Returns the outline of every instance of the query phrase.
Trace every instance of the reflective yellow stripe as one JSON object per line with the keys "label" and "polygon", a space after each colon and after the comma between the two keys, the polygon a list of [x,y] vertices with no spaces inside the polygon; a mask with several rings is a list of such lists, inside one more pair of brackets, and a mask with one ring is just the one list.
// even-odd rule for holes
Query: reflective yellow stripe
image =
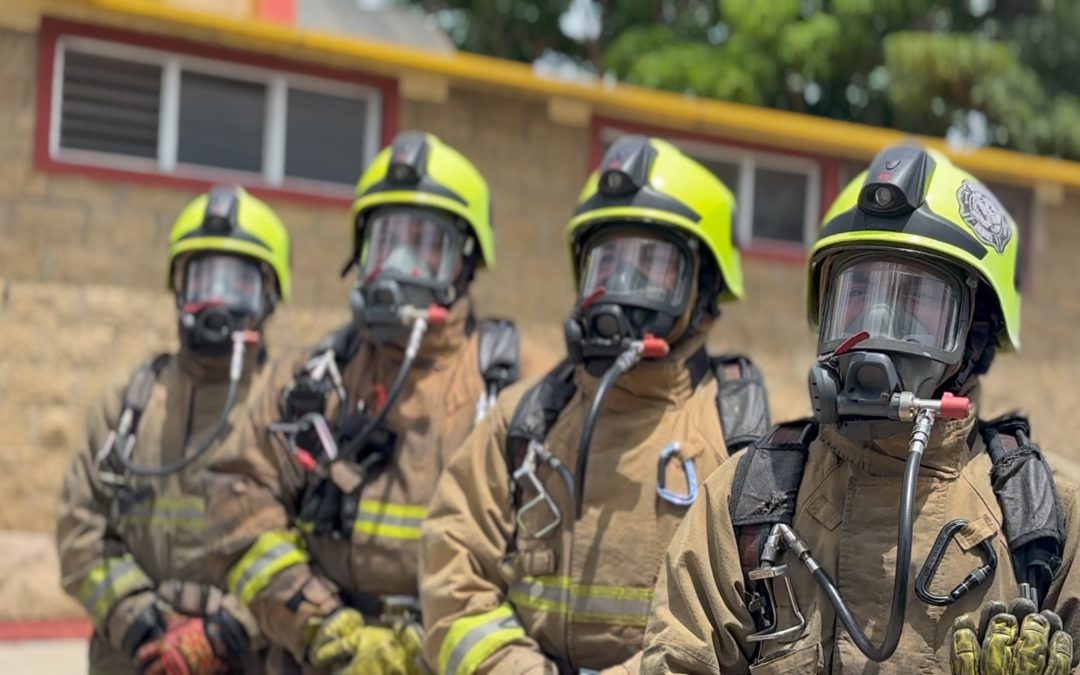
{"label": "reflective yellow stripe", "polygon": [[567,577],[546,577],[526,577],[511,587],[509,598],[513,604],[535,610],[567,615],[569,619],[585,622],[617,625],[646,626],[653,594],[652,588],[609,586],[574,583]]}
{"label": "reflective yellow stripe", "polygon": [[478,670],[483,663],[500,649],[516,640],[524,638],[526,634],[518,621],[511,605],[505,603],[491,611],[458,619],[453,623],[440,649],[438,658],[439,672],[444,675],[470,675]]}
{"label": "reflective yellow stripe", "polygon": [[273,577],[285,569],[294,565],[308,562],[309,557],[303,547],[303,541],[297,533],[277,531],[264,532],[229,572],[228,583],[230,591],[246,605],[269,584]]}
{"label": "reflective yellow stripe", "polygon": [[416,541],[420,536],[420,526],[428,510],[424,506],[396,504],[360,499],[357,516],[354,528],[355,532],[383,538]]}
{"label": "reflective yellow stripe", "polygon": [[201,529],[205,526],[205,504],[203,499],[198,497],[181,497],[177,498],[160,498],[135,504],[131,510],[120,516],[121,523],[157,526],[177,526]]}
{"label": "reflective yellow stripe", "polygon": [[154,588],[153,581],[149,578],[130,554],[117,557],[108,558],[92,569],[84,581],[78,593],[79,599],[90,614],[93,623],[97,624],[105,619],[116,602],[135,592]]}

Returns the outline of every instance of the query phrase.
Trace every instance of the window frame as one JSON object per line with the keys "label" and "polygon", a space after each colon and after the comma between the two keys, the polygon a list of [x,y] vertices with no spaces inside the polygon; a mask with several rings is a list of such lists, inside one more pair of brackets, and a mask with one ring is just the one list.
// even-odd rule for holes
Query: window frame
{"label": "window frame", "polygon": [[[822,212],[823,178],[825,171],[821,159],[806,155],[787,153],[696,135],[691,136],[664,129],[649,129],[608,121],[600,121],[595,138],[596,154],[600,153],[604,144],[612,142],[621,136],[638,133],[664,138],[693,158],[729,163],[739,168],[739,184],[736,196],[735,237],[744,253],[803,262],[816,237]],[[756,170],[759,166],[763,168],[807,176],[807,186],[803,217],[802,238],[800,242],[753,237],[753,210]],[[591,169],[600,161],[598,156]]]}
{"label": "window frame", "polygon": [[[35,165],[41,171],[72,173],[202,189],[217,182],[235,182],[263,194],[316,202],[348,203],[354,194],[352,185],[285,175],[286,127],[289,88],[362,101],[367,105],[364,134],[365,156],[358,161],[357,175],[397,133],[397,81],[350,71],[346,71],[171,38],[136,34],[110,28],[87,26],[46,17],[40,35],[38,92],[39,124],[35,141]],[[157,155],[152,159],[105,152],[60,147],[64,63],[67,50],[162,66]],[[255,172],[179,162],[178,157],[179,114],[181,73],[185,71],[209,76],[243,80],[265,87],[262,170]]]}

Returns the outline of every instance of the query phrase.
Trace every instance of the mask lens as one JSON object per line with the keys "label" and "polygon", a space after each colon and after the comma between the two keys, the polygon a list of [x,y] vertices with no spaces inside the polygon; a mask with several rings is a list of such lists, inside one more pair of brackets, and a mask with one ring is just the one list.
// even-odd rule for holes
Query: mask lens
{"label": "mask lens", "polygon": [[220,304],[234,311],[259,315],[262,311],[263,295],[262,288],[263,278],[259,266],[255,263],[235,256],[212,254],[191,259],[186,268],[182,297],[182,304],[198,304],[203,303]]}
{"label": "mask lens", "polygon": [[583,267],[580,297],[587,297],[603,288],[603,296],[628,297],[678,311],[685,301],[690,285],[688,270],[689,263],[683,251],[671,242],[644,236],[619,236],[598,241],[587,253]]}
{"label": "mask lens", "polygon": [[879,258],[860,258],[840,268],[829,287],[821,333],[822,344],[845,339],[862,330],[869,331],[871,339],[885,339],[948,352],[957,350],[961,292],[959,280],[926,265]]}
{"label": "mask lens", "polygon": [[453,282],[460,267],[460,245],[452,224],[428,214],[420,212],[403,211],[384,213],[375,217],[365,231],[366,239],[360,270],[362,279],[379,276],[429,284],[448,284]]}

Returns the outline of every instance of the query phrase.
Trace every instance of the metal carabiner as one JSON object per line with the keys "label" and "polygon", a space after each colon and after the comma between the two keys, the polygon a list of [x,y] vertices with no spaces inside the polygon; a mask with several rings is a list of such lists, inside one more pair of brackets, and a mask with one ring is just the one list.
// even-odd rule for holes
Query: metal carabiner
{"label": "metal carabiner", "polygon": [[[661,451],[658,464],[657,493],[661,499],[677,506],[690,506],[696,501],[698,490],[696,472],[692,458],[683,457],[680,450],[681,446],[678,442],[672,442]],[[687,494],[682,494],[668,490],[665,486],[666,480],[666,466],[673,455],[681,459],[688,486]]]}
{"label": "metal carabiner", "polygon": [[[791,534],[790,527],[782,523],[778,523],[772,527],[762,549],[759,568],[747,572],[748,580],[759,583],[765,594],[756,591],[750,596],[747,604],[749,611],[762,617],[763,628],[747,637],[750,642],[761,642],[773,640],[788,642],[798,638],[803,632],[807,623],[799,607],[790,579],[788,565],[776,563],[786,548],[784,537],[785,528]],[[775,594],[775,585],[778,579],[784,583],[795,621],[794,625],[781,629]]]}
{"label": "metal carabiner", "polygon": [[[748,608],[753,613],[758,613],[764,617],[771,617],[771,623],[767,624],[759,631],[747,636],[747,641],[760,642],[774,640],[785,642],[793,640],[800,636],[805,628],[806,621],[799,608],[790,579],[788,565],[782,565],[772,565],[749,571],[748,576],[751,581],[761,582],[765,590],[764,595],[755,591],[748,603]],[[795,619],[794,625],[781,629],[779,625],[778,607],[775,600],[775,584],[779,580],[784,583]]]}
{"label": "metal carabiner", "polygon": [[[534,440],[530,440],[525,457],[520,467],[512,473],[513,480],[523,487],[531,487],[538,495],[519,507],[516,519],[517,524],[527,536],[538,539],[544,537],[560,525],[563,519],[563,514],[538,477],[536,471],[540,462],[547,464],[560,473],[573,495],[573,480],[565,466],[541,444]],[[552,515],[551,521],[534,531],[527,526],[524,519],[525,514],[545,504]]]}
{"label": "metal carabiner", "polygon": [[960,530],[968,525],[968,520],[956,519],[946,524],[940,532],[916,580],[915,587],[916,595],[925,603],[936,606],[949,606],[993,576],[997,566],[997,557],[989,538],[984,539],[978,544],[986,563],[978,567],[970,573],[946,595],[938,595],[931,592],[929,586],[944,555],[947,544]]}

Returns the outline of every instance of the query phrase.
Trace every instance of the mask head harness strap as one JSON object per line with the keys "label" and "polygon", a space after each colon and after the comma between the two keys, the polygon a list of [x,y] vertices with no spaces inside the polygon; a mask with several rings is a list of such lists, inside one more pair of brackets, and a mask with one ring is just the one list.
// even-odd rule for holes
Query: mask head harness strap
{"label": "mask head harness strap", "polygon": [[999,341],[998,336],[1003,325],[999,309],[991,291],[985,284],[980,284],[975,295],[973,318],[967,337],[960,369],[942,387],[942,391],[962,393],[969,391],[978,377],[988,372],[995,356]]}

